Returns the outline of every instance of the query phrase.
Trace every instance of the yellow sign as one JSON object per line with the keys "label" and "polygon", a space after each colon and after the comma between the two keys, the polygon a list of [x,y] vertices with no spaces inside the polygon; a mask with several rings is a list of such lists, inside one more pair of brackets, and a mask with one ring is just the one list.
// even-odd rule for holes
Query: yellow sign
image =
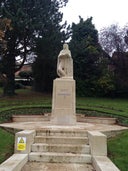
{"label": "yellow sign", "polygon": [[17,144],[17,150],[24,151],[26,150],[26,137],[18,137],[17,141],[18,139]]}

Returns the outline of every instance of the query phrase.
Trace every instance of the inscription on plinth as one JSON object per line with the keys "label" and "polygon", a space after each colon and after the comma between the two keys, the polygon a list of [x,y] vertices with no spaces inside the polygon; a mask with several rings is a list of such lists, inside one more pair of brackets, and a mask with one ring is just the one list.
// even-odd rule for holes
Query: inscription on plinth
{"label": "inscription on plinth", "polygon": [[[54,91],[56,91],[55,102],[55,107],[58,108],[72,108],[72,91],[72,87],[65,89],[67,88],[64,89],[60,87],[60,88],[56,86],[56,90]],[[70,101],[71,103],[69,103]]]}

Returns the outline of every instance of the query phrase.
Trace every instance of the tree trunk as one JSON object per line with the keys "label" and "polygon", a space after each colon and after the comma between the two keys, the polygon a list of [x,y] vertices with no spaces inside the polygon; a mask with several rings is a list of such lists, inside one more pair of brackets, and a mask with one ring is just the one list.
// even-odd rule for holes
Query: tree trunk
{"label": "tree trunk", "polygon": [[15,94],[15,58],[12,54],[8,59],[10,58],[6,64],[6,81],[4,82],[3,95],[6,96],[14,96]]}
{"label": "tree trunk", "polygon": [[7,79],[4,84],[3,93],[4,96],[14,96],[15,94],[15,78],[14,73],[11,73],[7,75]]}

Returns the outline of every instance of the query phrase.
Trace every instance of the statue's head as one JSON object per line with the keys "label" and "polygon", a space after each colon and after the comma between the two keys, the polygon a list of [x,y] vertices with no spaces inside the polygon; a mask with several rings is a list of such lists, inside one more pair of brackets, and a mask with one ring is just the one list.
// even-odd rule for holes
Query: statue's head
{"label": "statue's head", "polygon": [[63,44],[63,49],[67,49],[68,51],[69,47],[68,49],[68,44],[64,43],[66,44]]}

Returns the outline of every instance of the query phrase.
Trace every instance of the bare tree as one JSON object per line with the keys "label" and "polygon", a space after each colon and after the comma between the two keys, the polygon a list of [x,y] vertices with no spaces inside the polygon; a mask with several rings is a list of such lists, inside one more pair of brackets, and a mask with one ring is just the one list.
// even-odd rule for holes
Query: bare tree
{"label": "bare tree", "polygon": [[111,61],[110,64],[114,74],[114,78],[116,86],[116,91],[118,95],[127,95],[128,93],[128,26],[126,26],[123,28],[121,28],[117,25],[112,25],[109,27],[105,28],[100,31],[99,37],[100,43],[102,47],[105,51],[107,53],[111,56],[110,61]]}
{"label": "bare tree", "polygon": [[126,52],[128,49],[128,45],[126,43],[125,39],[126,31],[126,27],[122,28],[117,24],[114,24],[109,27],[104,28],[100,31],[99,36],[99,41],[102,47],[105,51],[107,53],[108,53],[111,57],[114,52]]}

